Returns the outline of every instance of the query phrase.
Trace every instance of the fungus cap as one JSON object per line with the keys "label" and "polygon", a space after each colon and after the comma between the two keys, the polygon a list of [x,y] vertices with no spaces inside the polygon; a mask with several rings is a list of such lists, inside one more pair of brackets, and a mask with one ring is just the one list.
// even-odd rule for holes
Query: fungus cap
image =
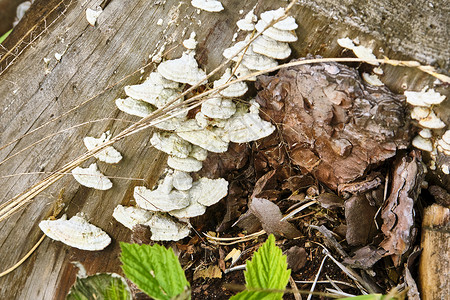
{"label": "fungus cap", "polygon": [[419,120],[419,125],[422,127],[432,129],[440,129],[445,127],[446,126],[444,122],[438,118],[434,112],[432,110],[428,116],[424,118]]}
{"label": "fungus cap", "polygon": [[[281,30],[294,30],[298,28],[298,24],[297,26],[295,19],[291,16],[289,16],[284,19],[279,21],[272,26],[275,28]],[[285,9],[284,8],[280,8],[276,10],[272,10],[261,13],[260,17],[263,20],[268,24],[274,20],[282,17],[285,13]]]}
{"label": "fungus cap", "polygon": [[173,190],[167,193],[160,185],[157,189],[153,190],[154,191],[148,189],[143,186],[136,186],[134,189],[134,198],[138,207],[151,211],[158,212],[166,212],[178,209],[183,208],[189,205],[189,194],[183,191]]}
{"label": "fungus cap", "polygon": [[436,105],[441,103],[446,97],[446,96],[434,91],[434,89],[429,89],[426,85],[420,92],[406,91],[405,90],[404,94],[408,103],[414,106],[419,106],[428,107],[432,105]]}
{"label": "fungus cap", "polygon": [[[243,96],[248,90],[248,87],[246,83],[241,81],[230,85],[227,87],[219,91],[219,94],[225,97],[239,97]],[[218,87],[230,81],[233,81],[236,77],[231,75],[231,71],[230,68],[227,68],[224,73],[219,80],[214,81],[214,88]]]}
{"label": "fungus cap", "polygon": [[179,219],[184,219],[196,217],[202,215],[206,212],[206,206],[203,205],[199,203],[193,198],[190,199],[190,204],[186,207],[182,209],[176,210],[169,212],[169,214]]}
{"label": "fungus cap", "polygon": [[194,182],[192,187],[190,190],[190,196],[194,201],[199,203],[205,206],[210,206],[218,202],[225,197],[228,193],[228,181],[222,178],[215,179],[211,179],[203,177],[198,180],[199,181]]}
{"label": "fungus cap", "polygon": [[223,10],[224,10],[224,8],[221,2],[217,0],[192,0],[191,2],[192,6],[193,6],[202,10],[204,10],[210,12],[219,12]]}
{"label": "fungus cap", "polygon": [[236,110],[236,106],[232,100],[218,97],[214,97],[216,98],[211,98],[203,102],[201,106],[201,112],[206,116],[210,118],[224,119],[228,119],[234,114]]}
{"label": "fungus cap", "polygon": [[191,189],[193,181],[192,177],[186,172],[175,170],[173,173],[173,187],[178,190],[186,191],[190,189]]}
{"label": "fungus cap", "polygon": [[420,120],[427,117],[431,112],[431,109],[429,108],[417,106],[415,106],[411,112],[411,118],[416,120]]}
{"label": "fungus cap", "polygon": [[221,132],[214,128],[203,128],[197,124],[196,120],[188,120],[183,124],[183,127],[177,128],[176,132],[180,137],[188,141],[193,144],[201,147],[209,151],[217,153],[222,153],[227,151],[228,147],[228,142],[223,140],[221,137]]}
{"label": "fungus cap", "polygon": [[146,117],[150,115],[153,111],[153,109],[150,104],[147,103],[143,101],[134,99],[130,97],[128,97],[125,99],[118,98],[115,102],[118,109],[128,114],[133,115],[140,117]]}
{"label": "fungus cap", "polygon": [[191,50],[195,50],[195,47],[196,49],[198,43],[197,42],[195,38],[196,37],[196,33],[194,32],[193,31],[190,35],[189,39],[187,39],[183,41],[183,45],[186,49]]}
{"label": "fungus cap", "polygon": [[153,215],[153,212],[137,207],[132,207],[134,206],[126,207],[119,204],[114,210],[113,215],[114,219],[126,227],[132,230],[134,226],[148,222]]}
{"label": "fungus cap", "polygon": [[383,83],[376,74],[373,74],[363,73],[362,76],[365,81],[366,82],[371,85],[376,86],[381,86],[385,85]]}
{"label": "fungus cap", "polygon": [[177,170],[187,172],[195,172],[199,171],[202,167],[202,162],[192,157],[183,158],[179,158],[174,156],[169,156],[168,159],[167,163],[169,167],[174,169]]}
{"label": "fungus cap", "polygon": [[[94,157],[98,159],[103,162],[112,164],[117,163],[122,159],[122,155],[115,148],[111,146],[107,146],[100,152],[94,154]],[[89,137],[85,137],[83,140],[84,144],[88,150],[91,150],[106,142],[110,140],[111,135],[109,131],[103,133],[99,138]]]}
{"label": "fungus cap", "polygon": [[419,134],[422,138],[429,139],[432,137],[432,133],[430,129],[422,129],[419,133]]}
{"label": "fungus cap", "polygon": [[[268,27],[262,34],[277,41],[284,42],[294,42],[298,40],[296,33],[292,30],[281,30],[274,27]],[[256,23],[255,28],[258,32],[262,32],[268,25],[267,21],[261,20],[260,20]]]}
{"label": "fungus cap", "polygon": [[186,158],[189,154],[192,149],[192,145],[188,142],[181,138],[175,134],[167,132],[154,132],[152,137],[150,140],[151,144],[157,149],[170,155],[176,156],[180,158]]}
{"label": "fungus cap", "polygon": [[178,222],[169,217],[157,214],[155,214],[148,222],[143,225],[149,225],[151,232],[151,240],[156,241],[177,241],[183,239],[189,235],[190,231],[188,224]]}
{"label": "fungus cap", "polygon": [[192,149],[189,155],[190,156],[200,161],[202,161],[206,160],[207,156],[207,150],[204,149],[199,146],[193,144]]}
{"label": "fungus cap", "polygon": [[90,8],[86,9],[85,15],[86,13],[86,18],[88,22],[91,26],[95,26],[97,20],[100,15],[103,11],[101,7],[97,7],[95,10]]}
{"label": "fungus cap", "polygon": [[72,170],[72,174],[75,180],[81,184],[81,185],[99,190],[109,190],[112,186],[112,182],[104,175],[99,171],[96,163],[92,163],[88,168],[77,167]]}
{"label": "fungus cap", "polygon": [[60,219],[54,220],[44,220],[39,223],[40,229],[48,236],[54,240],[59,241],[65,244],[82,250],[97,251],[106,248],[111,242],[111,238],[101,229],[87,222],[83,214],[78,214],[67,221],[67,216],[63,215]]}
{"label": "fungus cap", "polygon": [[243,19],[237,21],[237,23],[236,23],[239,29],[245,31],[253,31],[255,28],[255,24],[254,24],[257,20],[256,14],[255,16],[254,13],[254,9],[250,10]]}
{"label": "fungus cap", "polygon": [[412,144],[414,147],[425,151],[430,152],[433,150],[433,146],[431,141],[422,137],[419,135],[413,139]]}
{"label": "fungus cap", "polygon": [[169,60],[160,63],[157,69],[160,74],[165,78],[176,82],[185,83],[192,85],[196,85],[199,81],[205,83],[206,75],[205,71],[199,69],[198,64],[194,57],[194,53],[185,53],[181,57],[177,59]]}
{"label": "fungus cap", "polygon": [[263,35],[262,35],[255,39],[252,45],[252,50],[256,53],[261,54],[268,57],[276,59],[285,59],[291,55],[291,49],[287,43],[277,41],[273,39]]}

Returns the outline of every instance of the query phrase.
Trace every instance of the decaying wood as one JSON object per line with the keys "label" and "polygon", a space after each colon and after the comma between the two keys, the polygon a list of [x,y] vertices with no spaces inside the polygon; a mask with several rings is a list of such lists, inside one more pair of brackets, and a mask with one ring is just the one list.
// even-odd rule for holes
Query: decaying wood
{"label": "decaying wood", "polygon": [[[192,31],[196,31],[199,44],[197,58],[203,68],[210,72],[222,59],[222,50],[232,44],[231,40],[236,29],[235,22],[242,17],[238,11],[249,11],[258,1],[223,1],[226,11],[217,14],[202,12],[198,14],[188,1],[150,1],[136,0],[86,1],[36,1],[27,17],[18,25],[4,45],[8,49],[0,53],[1,82],[0,147],[13,141],[9,146],[0,150],[0,161],[7,158],[42,138],[62,131],[0,165],[0,176],[34,172],[52,172],[86,151],[81,141],[86,135],[97,136],[108,129],[114,134],[139,119],[120,113],[114,105],[114,99],[124,95],[123,86],[137,83],[142,75],[137,70],[149,61],[149,56],[166,44],[166,58],[178,57],[182,50],[180,44]],[[63,299],[75,279],[77,271],[70,261],[81,261],[89,274],[100,272],[120,272],[120,264],[117,258],[119,241],[128,240],[130,232],[112,219],[111,214],[117,204],[128,204],[132,197],[133,186],[140,184],[152,187],[165,165],[165,156],[148,145],[151,131],[143,131],[117,143],[116,147],[125,157],[118,165],[99,164],[100,170],[109,176],[124,177],[129,179],[112,178],[115,187],[107,192],[91,190],[80,186],[68,175],[38,196],[24,209],[0,224],[0,266],[5,269],[18,261],[40,237],[39,222],[51,214],[58,199],[65,203],[68,216],[83,211],[92,223],[107,231],[114,240],[112,245],[100,253],[90,253],[70,248],[47,238],[33,256],[14,272],[0,279],[0,299]],[[316,9],[296,4],[291,12],[300,24],[298,31],[300,38],[293,46],[296,55],[316,54],[331,57],[342,55],[342,51],[335,41],[347,33],[352,37],[359,36],[363,44],[372,40],[376,49],[382,47],[386,56],[402,59],[403,54],[390,50],[390,40],[381,40],[374,30],[364,32],[360,26],[350,27],[348,23],[315,14]],[[413,69],[386,67],[383,79],[391,89],[399,91],[402,85],[418,90],[436,80]],[[1,179],[0,204],[6,201],[46,176],[46,174],[36,173]],[[429,48],[428,40],[417,40],[417,51],[405,53],[425,63],[430,52],[437,61],[441,57]],[[84,13],[87,8],[93,8],[100,4],[104,10],[95,27],[88,25]],[[255,13],[285,5],[284,1],[268,1],[260,1]],[[437,8],[428,12],[436,21],[443,12]],[[370,6],[373,14],[381,17],[381,7]],[[34,132],[45,123],[68,112],[65,116]],[[409,8],[397,12],[408,17],[411,12]],[[152,65],[144,69],[144,76],[152,70]],[[445,35],[432,31],[437,39]],[[56,53],[63,55],[59,62],[55,57]],[[163,26],[156,25],[159,18],[163,20]],[[88,99],[92,100],[74,109]],[[447,48],[441,47],[444,56]],[[380,57],[381,51],[374,51]],[[61,197],[57,196],[64,189]],[[446,123],[450,120],[448,113]]]}
{"label": "decaying wood", "polygon": [[444,207],[436,204],[433,204],[425,209],[422,225],[422,230],[421,245],[422,251],[419,266],[419,281],[422,299],[424,300],[439,299],[445,299],[449,296],[450,280],[449,272],[450,268],[450,209]]}

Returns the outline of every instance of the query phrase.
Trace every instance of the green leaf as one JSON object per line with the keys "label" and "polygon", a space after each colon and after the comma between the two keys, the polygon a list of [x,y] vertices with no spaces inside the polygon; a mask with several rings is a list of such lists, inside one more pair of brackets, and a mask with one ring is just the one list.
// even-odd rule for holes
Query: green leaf
{"label": "green leaf", "polygon": [[9,35],[12,31],[14,29],[12,29],[10,30],[4,34],[0,37],[0,43],[2,43]]}
{"label": "green leaf", "polygon": [[[122,268],[126,276],[132,281],[144,292],[155,299],[168,300],[186,292],[186,288],[189,288],[189,284],[185,276],[180,264],[173,251],[157,244],[153,246],[133,244],[120,243],[122,252],[120,258],[123,264]],[[190,299],[189,292],[185,299]]]}
{"label": "green leaf", "polygon": [[116,274],[107,274],[103,273],[81,278],[83,277],[77,277],[77,279],[66,298],[68,300],[86,300],[95,299],[100,300],[104,299],[107,300],[131,300],[132,297],[127,284],[124,278]]}
{"label": "green leaf", "polygon": [[283,293],[271,292],[265,292],[260,290],[284,290],[288,282],[290,275],[290,270],[287,269],[287,263],[286,256],[282,254],[282,250],[275,245],[275,237],[271,234],[268,239],[255,253],[251,261],[247,261],[246,266],[246,270],[244,274],[246,281],[246,287],[247,291],[242,292],[232,297],[231,299],[257,299],[272,300],[282,299]]}

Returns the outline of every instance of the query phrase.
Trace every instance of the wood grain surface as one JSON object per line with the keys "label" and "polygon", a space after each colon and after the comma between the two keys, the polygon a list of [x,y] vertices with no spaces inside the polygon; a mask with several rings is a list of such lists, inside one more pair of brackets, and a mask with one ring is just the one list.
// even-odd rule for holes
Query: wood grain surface
{"label": "wood grain surface", "polygon": [[[134,0],[84,1],[40,1],[33,5],[32,10],[4,44],[8,51],[0,53],[0,147],[20,138],[0,151],[0,160],[8,159],[0,164],[0,204],[5,202],[85,152],[82,140],[85,136],[98,136],[107,129],[116,134],[138,119],[122,113],[115,107],[114,100],[124,95],[123,89],[125,85],[138,83],[141,77],[149,73],[154,66],[148,66],[142,75],[138,70],[148,62],[150,55],[166,44],[166,58],[178,57],[182,53],[181,41],[195,30],[199,43],[196,57],[207,73],[223,60],[221,51],[233,43],[231,39],[237,28],[235,22],[242,17],[239,10],[248,11],[259,1],[222,1],[226,9],[220,13],[197,12],[188,1],[180,2],[175,0],[159,1]],[[0,299],[63,299],[74,281],[77,270],[71,262],[77,260],[85,266],[89,275],[98,272],[121,272],[118,257],[118,242],[128,239],[129,231],[111,217],[115,205],[130,203],[134,186],[144,184],[151,188],[165,167],[166,156],[149,145],[151,130],[145,130],[118,142],[115,146],[125,157],[117,166],[98,163],[100,171],[113,178],[114,187],[107,191],[97,191],[80,186],[69,174],[33,199],[24,209],[0,223],[0,271],[13,266],[42,236],[37,224],[43,219],[53,214],[55,203],[65,203],[64,209],[70,218],[78,212],[84,212],[91,223],[100,227],[113,237],[113,243],[102,252],[90,252],[74,249],[46,238],[33,255],[14,272],[0,279]],[[374,43],[376,49],[383,48],[385,52],[374,51],[378,55],[384,54],[392,58],[422,58],[416,53],[400,53],[389,50],[389,40],[377,39],[378,35],[338,19],[333,19],[310,6],[294,5],[292,12],[300,26],[297,32],[300,40],[292,45],[295,57],[309,53],[330,57],[343,55],[335,40],[347,35],[360,38],[362,44]],[[400,91],[403,84],[417,90],[435,80],[413,69],[386,67],[383,79],[393,90]],[[85,19],[85,9],[101,5],[104,10],[94,28]],[[255,12],[286,5],[286,1],[268,1],[260,1]],[[45,137],[49,137],[10,159],[7,158]],[[61,118],[33,132],[36,128],[73,109]],[[55,53],[63,54],[61,60],[56,60]],[[30,174],[8,177],[4,176],[23,173]],[[81,164],[87,167],[94,159]],[[163,20],[162,26],[156,25],[159,19]],[[48,11],[48,18],[41,22]],[[418,48],[427,46],[426,41]]]}

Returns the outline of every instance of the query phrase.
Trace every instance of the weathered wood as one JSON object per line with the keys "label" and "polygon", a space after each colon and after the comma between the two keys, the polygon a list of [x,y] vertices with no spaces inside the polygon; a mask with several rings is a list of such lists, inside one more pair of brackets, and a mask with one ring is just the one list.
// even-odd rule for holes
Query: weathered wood
{"label": "weathered wood", "polygon": [[422,299],[426,300],[437,299],[444,299],[448,297],[450,284],[449,272],[450,266],[450,209],[434,204],[425,209],[422,224],[422,230],[421,245],[422,251],[419,266],[419,281]]}
{"label": "weathered wood", "polygon": [[[238,11],[248,12],[257,1],[222,1],[227,10],[221,13],[197,12],[189,3],[172,0],[162,1],[129,0],[124,1],[43,1],[36,3],[36,11],[28,15],[26,20],[13,33],[7,44],[12,54],[2,56],[0,91],[0,147],[33,130],[55,117],[59,116],[94,96],[93,100],[40,130],[15,142],[0,151],[0,160],[4,159],[36,141],[51,134],[67,129],[0,165],[0,176],[33,172],[51,172],[85,152],[81,139],[87,135],[96,136],[109,129],[114,135],[130,124],[119,119],[138,120],[117,111],[113,99],[123,95],[124,85],[137,83],[142,75],[136,71],[148,61],[148,57],[167,41],[166,50],[179,46],[166,54],[166,58],[177,57],[181,52],[180,42],[193,31],[197,33],[199,44],[197,57],[202,67],[210,72],[222,59],[222,50],[232,44],[231,40],[236,29],[235,22],[242,17]],[[113,245],[98,253],[90,253],[70,248],[47,238],[33,256],[14,272],[0,279],[0,299],[63,299],[74,280],[77,271],[70,261],[81,261],[90,274],[102,271],[120,272],[120,264],[117,258],[119,241],[128,239],[129,231],[113,220],[111,214],[116,204],[129,203],[134,185],[144,184],[152,187],[165,165],[165,156],[147,145],[151,132],[147,130],[127,138],[116,145],[126,158],[117,165],[98,164],[101,171],[110,176],[127,177],[131,179],[112,179],[115,185],[109,192],[95,191],[80,186],[68,175],[38,196],[24,209],[0,224],[0,265],[3,270],[18,261],[40,237],[39,221],[52,214],[52,207],[63,188],[62,201],[67,205],[67,214],[71,216],[80,211],[85,212],[91,222],[107,231],[114,239]],[[376,37],[342,22],[317,15],[314,10],[297,4],[292,11],[300,25],[298,42],[293,44],[296,56],[311,53],[326,56],[339,56],[342,52],[335,40],[348,33],[351,37],[359,36],[363,43]],[[411,69],[386,67],[384,79],[393,90],[400,90],[403,83],[418,90],[435,79]],[[45,173],[2,178],[0,191],[1,204],[46,176]],[[43,34],[18,56],[14,46],[35,24],[33,36]],[[85,18],[84,9],[101,5],[104,9],[96,27],[90,27]],[[264,9],[286,5],[285,1],[268,1],[261,1],[256,10],[257,15]],[[377,47],[384,46],[384,54],[392,58],[407,57],[389,50],[389,44],[381,40],[374,41]],[[45,24],[38,24],[38,19],[56,7]],[[64,54],[59,62],[54,58],[55,53]],[[425,40],[417,49],[427,49]],[[162,26],[155,25],[160,17],[164,21]],[[6,71],[4,62],[11,62],[15,58]],[[444,13],[436,10],[429,13],[440,15]],[[145,75],[151,71],[151,66],[145,69]],[[74,128],[68,129],[85,122],[90,123]],[[406,16],[411,12],[407,10],[400,13]],[[47,66],[44,58],[51,59]],[[23,50],[26,42],[18,46]],[[28,36],[24,41],[34,40]]]}

